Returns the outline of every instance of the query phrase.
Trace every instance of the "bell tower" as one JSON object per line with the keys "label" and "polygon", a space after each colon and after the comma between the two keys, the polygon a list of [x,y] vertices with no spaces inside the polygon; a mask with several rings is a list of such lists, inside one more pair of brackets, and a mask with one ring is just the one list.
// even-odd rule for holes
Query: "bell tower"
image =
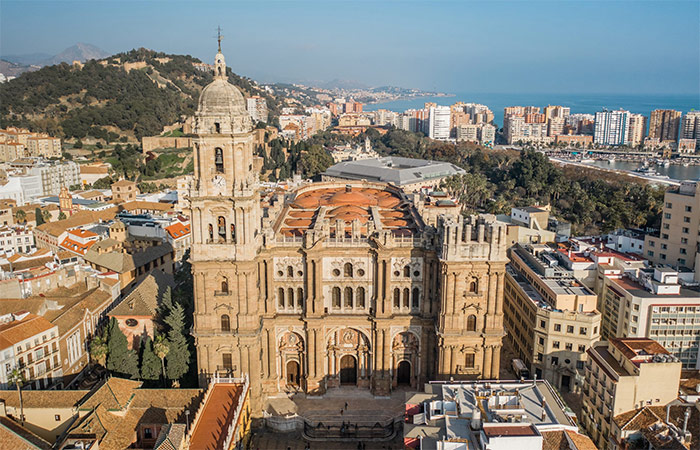
{"label": "bell tower", "polygon": [[[244,98],[238,89],[227,81],[225,58],[220,50],[220,38],[219,34],[219,51],[216,55],[214,81],[203,89],[195,116],[194,131],[194,174],[195,182],[190,197],[192,202],[193,258],[251,260],[255,255],[260,239],[260,224],[257,159],[253,154],[252,121],[246,109]],[[204,253],[196,255],[200,251]]]}

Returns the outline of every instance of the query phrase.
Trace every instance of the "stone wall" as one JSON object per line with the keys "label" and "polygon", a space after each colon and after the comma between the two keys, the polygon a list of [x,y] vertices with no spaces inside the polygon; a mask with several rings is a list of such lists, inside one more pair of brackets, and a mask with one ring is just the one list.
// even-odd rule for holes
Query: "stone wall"
{"label": "stone wall", "polygon": [[144,153],[152,150],[166,148],[187,148],[192,146],[191,138],[187,137],[167,137],[154,136],[150,137],[142,137],[142,150]]}

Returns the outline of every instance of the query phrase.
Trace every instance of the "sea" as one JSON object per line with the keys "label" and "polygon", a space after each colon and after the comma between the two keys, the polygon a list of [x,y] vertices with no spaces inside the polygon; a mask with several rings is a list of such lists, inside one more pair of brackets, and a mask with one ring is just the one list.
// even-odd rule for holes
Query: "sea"
{"label": "sea", "polygon": [[700,95],[669,95],[649,94],[635,95],[605,94],[525,94],[521,93],[509,94],[482,94],[458,93],[449,96],[429,97],[422,97],[378,103],[364,105],[364,110],[371,111],[379,109],[386,109],[398,112],[402,112],[408,109],[418,109],[423,108],[425,102],[433,102],[439,105],[447,106],[459,101],[486,104],[494,113],[494,121],[500,128],[503,123],[503,113],[505,107],[514,105],[533,106],[561,105],[571,107],[571,113],[584,113],[593,114],[606,108],[610,110],[623,109],[649,117],[651,111],[655,109],[674,109],[684,112],[700,109]]}

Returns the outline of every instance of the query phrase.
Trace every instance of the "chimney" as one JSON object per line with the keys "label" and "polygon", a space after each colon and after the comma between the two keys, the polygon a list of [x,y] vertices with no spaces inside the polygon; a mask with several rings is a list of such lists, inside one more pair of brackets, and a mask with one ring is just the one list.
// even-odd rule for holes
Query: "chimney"
{"label": "chimney", "polygon": [[686,408],[684,414],[683,433],[684,436],[687,431],[687,428],[688,420],[690,416],[690,408]]}
{"label": "chimney", "polygon": [[541,420],[544,421],[546,417],[546,400],[543,396],[541,403],[541,409],[542,407],[541,414]]}

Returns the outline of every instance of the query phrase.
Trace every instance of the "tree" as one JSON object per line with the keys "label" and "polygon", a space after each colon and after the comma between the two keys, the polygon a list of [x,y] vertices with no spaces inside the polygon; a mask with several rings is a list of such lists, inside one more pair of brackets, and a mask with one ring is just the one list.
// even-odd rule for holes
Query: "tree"
{"label": "tree", "polygon": [[163,335],[156,335],[155,343],[154,341],[153,345],[153,349],[155,354],[161,361],[161,367],[162,373],[163,381],[164,383],[166,379],[165,364],[165,359],[169,352],[169,345],[167,341]]}
{"label": "tree", "polygon": [[136,379],[139,375],[138,364],[138,358],[134,350],[128,349],[128,342],[126,337],[120,329],[116,319],[112,318],[108,326],[107,334],[108,338],[108,344],[107,369],[114,373]]}
{"label": "tree", "polygon": [[23,426],[24,424],[23,398],[21,388],[24,383],[25,383],[24,372],[16,367],[9,373],[8,380],[11,384],[15,384],[17,389],[19,399],[20,409],[20,422]]}
{"label": "tree", "polygon": [[40,208],[36,207],[38,208],[35,208],[35,217],[36,225],[38,226],[44,224],[45,222]]}
{"label": "tree", "polygon": [[77,149],[81,149],[83,146],[83,144],[81,140],[79,139],[77,139],[73,147]]}
{"label": "tree", "polygon": [[299,163],[302,174],[304,178],[311,178],[323,172],[334,163],[333,157],[326,151],[318,145],[313,145],[306,153],[302,154]]}
{"label": "tree", "polygon": [[174,381],[179,380],[188,371],[190,358],[190,354],[185,334],[184,309],[179,303],[175,303],[166,317],[165,322],[169,329],[168,334],[168,338],[169,350],[167,356],[166,366],[168,378]]}
{"label": "tree", "polygon": [[23,222],[23,224],[26,220],[26,214],[23,209],[22,211],[21,209],[15,213],[15,217],[18,222]]}
{"label": "tree", "polygon": [[141,361],[140,370],[141,378],[145,380],[152,380],[150,381],[158,380],[161,372],[161,363],[158,357],[154,352],[154,348],[153,341],[148,337],[141,342]]}
{"label": "tree", "polygon": [[108,352],[108,348],[107,343],[105,339],[102,335],[97,335],[90,341],[90,356],[93,361],[97,362],[100,366],[105,366],[106,361]]}
{"label": "tree", "polygon": [[41,216],[43,220],[44,223],[49,222],[51,219],[51,214],[48,209],[42,209],[41,212]]}
{"label": "tree", "polygon": [[60,221],[61,220],[65,220],[67,218],[64,212],[62,211],[61,211],[58,216],[58,220]]}

